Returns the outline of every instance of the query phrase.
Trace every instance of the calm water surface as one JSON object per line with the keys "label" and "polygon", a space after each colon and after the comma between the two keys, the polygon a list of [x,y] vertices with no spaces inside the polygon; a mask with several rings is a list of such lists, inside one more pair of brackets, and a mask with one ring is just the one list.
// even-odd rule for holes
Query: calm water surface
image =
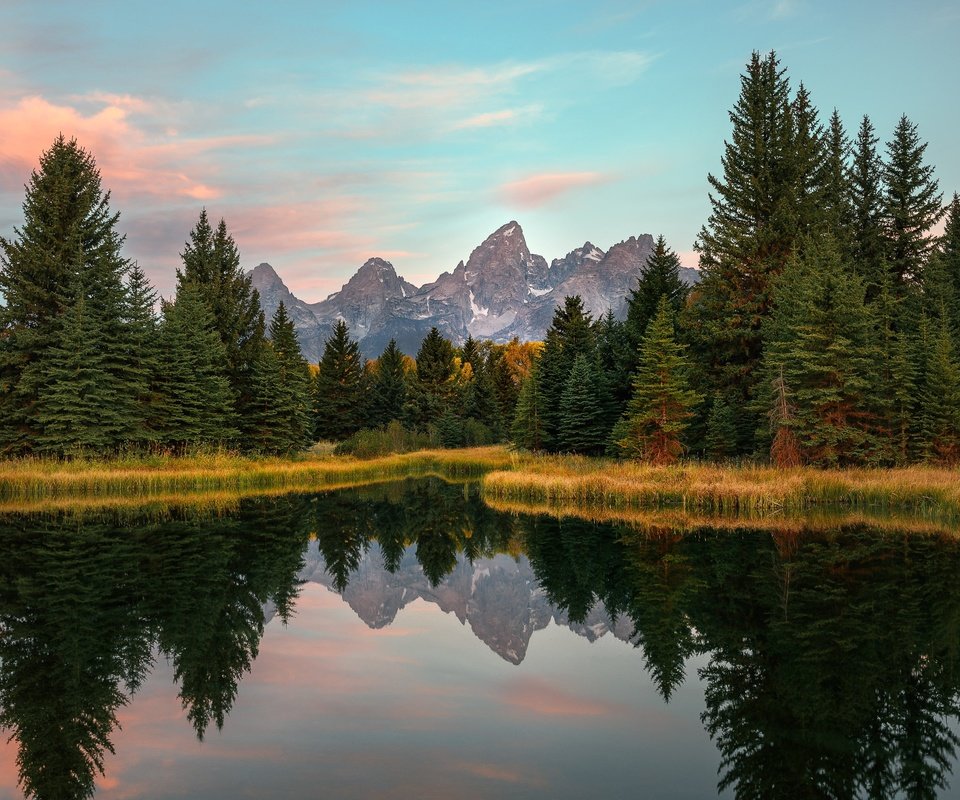
{"label": "calm water surface", "polygon": [[0,798],[307,798],[664,798],[960,797],[954,783],[960,689],[960,545],[950,537],[880,533],[855,524],[824,531],[647,530],[493,512],[480,501],[476,488],[429,480],[317,495],[245,501],[231,511],[0,516],[0,720],[11,739],[0,752]]}

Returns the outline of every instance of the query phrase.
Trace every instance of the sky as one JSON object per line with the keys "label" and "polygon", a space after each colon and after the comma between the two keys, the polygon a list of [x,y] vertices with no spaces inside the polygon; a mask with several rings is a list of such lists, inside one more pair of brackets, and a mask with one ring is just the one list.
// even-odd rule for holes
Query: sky
{"label": "sky", "polygon": [[748,0],[744,2],[532,1],[437,2],[341,0],[251,3],[222,0],[113,1],[0,0],[0,236],[11,237],[22,219],[24,183],[58,133],[74,138],[94,155],[126,238],[125,255],[137,260],[165,296],[172,292],[180,251],[202,208],[227,222],[247,268],[269,261],[296,295],[312,303],[337,290],[370,256],[385,258],[417,286],[452,268],[495,229],[511,219],[521,223],[530,249],[552,260],[589,240],[604,249],[634,234],[663,234],[687,266],[695,266],[694,241],[709,212],[707,174],[717,174],[742,71],[753,50],[777,52],[794,86],[803,81],[824,118],[836,107],[851,133],[869,113],[884,146],[902,113],[916,123],[946,199],[960,189],[960,105],[951,99],[960,70],[960,5],[954,0],[822,2],[818,0]]}

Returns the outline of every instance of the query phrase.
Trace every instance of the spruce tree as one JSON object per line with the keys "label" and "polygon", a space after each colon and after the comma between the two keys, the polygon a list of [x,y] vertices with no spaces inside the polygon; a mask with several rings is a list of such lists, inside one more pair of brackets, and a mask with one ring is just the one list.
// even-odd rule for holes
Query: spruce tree
{"label": "spruce tree", "polygon": [[824,160],[821,176],[820,209],[823,226],[836,239],[844,257],[851,257],[853,253],[853,221],[852,188],[849,161],[850,143],[838,112],[833,110],[824,141]]}
{"label": "spruce tree", "polygon": [[671,463],[682,455],[684,433],[701,396],[690,388],[688,377],[689,366],[685,353],[685,346],[676,341],[671,307],[667,298],[662,298],[640,347],[640,363],[633,382],[633,394],[623,417],[614,430],[613,436],[624,455],[660,464]]}
{"label": "spruce tree", "polygon": [[121,254],[123,238],[117,231],[119,215],[109,209],[110,194],[102,189],[100,175],[92,155],[61,134],[40,158],[39,169],[31,174],[23,204],[24,224],[14,230],[14,240],[0,239],[0,292],[6,302],[0,309],[0,453],[10,455],[31,452],[41,432],[37,404],[47,382],[40,362],[48,356],[56,360],[60,357],[49,352],[52,347],[62,348],[68,327],[75,331],[78,318],[67,324],[63,318],[67,313],[82,314],[84,325],[97,332],[102,353],[101,375],[107,391],[117,393],[118,409],[105,409],[104,447],[117,447],[127,433],[116,426],[122,421],[131,422],[130,406],[122,392],[124,343],[121,310],[124,296],[123,277],[129,265]]}
{"label": "spruce tree", "polygon": [[927,358],[924,387],[921,401],[922,429],[924,452],[927,459],[950,465],[960,462],[960,366],[953,348],[952,335],[944,319],[940,325]]}
{"label": "spruce tree", "polygon": [[240,256],[235,242],[222,218],[215,231],[211,226],[204,208],[181,254],[182,268],[177,270],[178,288],[185,283],[193,284],[211,312],[216,330],[223,344],[226,355],[226,371],[235,399],[241,431],[245,432],[244,422],[248,406],[255,401],[251,386],[254,362],[265,339],[265,322],[257,291],[252,286],[251,277],[243,272],[240,265]]}
{"label": "spruce tree", "polygon": [[[803,201],[804,213],[812,213],[813,188],[806,173],[814,164],[814,132],[807,130],[803,154],[799,153],[795,117],[788,80],[774,52],[765,57],[755,52],[741,80],[741,94],[729,117],[734,128],[722,156],[723,177],[709,176],[711,213],[697,240],[702,278],[686,321],[700,368],[716,388],[744,408],[755,393],[762,350],[761,328],[773,310],[773,281],[797,250],[800,225],[798,206]],[[756,422],[743,415],[745,446]],[[803,113],[810,124],[809,110],[805,104]]]}
{"label": "spruce tree", "polygon": [[125,312],[125,322],[128,330],[127,339],[128,350],[126,363],[129,391],[135,402],[135,416],[129,437],[133,443],[142,446],[149,446],[156,438],[157,396],[156,385],[159,379],[159,330],[156,316],[157,294],[138,264],[133,263],[128,277]]}
{"label": "spruce tree", "polygon": [[188,283],[180,283],[174,303],[165,305],[163,322],[160,329],[160,387],[162,392],[159,402],[161,417],[158,435],[161,442],[179,452],[192,445],[231,443],[237,438],[234,398],[224,367],[226,356],[222,342],[214,326],[212,315],[199,289]]}
{"label": "spruce tree", "polygon": [[284,391],[280,360],[272,342],[267,342],[260,350],[254,362],[251,382],[253,399],[247,409],[245,424],[246,448],[262,453],[276,454],[291,451],[291,437],[287,430],[290,419]]}
{"label": "spruce tree", "polygon": [[565,452],[592,454],[602,451],[606,440],[605,424],[606,420],[600,397],[597,372],[587,355],[581,353],[576,356],[560,399],[559,425],[556,438],[558,449]]}
{"label": "spruce tree", "polygon": [[773,410],[783,405],[782,392],[787,391],[794,411],[789,424],[806,461],[823,466],[852,465],[876,458],[877,443],[873,437],[872,400],[876,386],[874,381],[876,356],[873,319],[864,301],[865,290],[863,283],[842,260],[835,242],[829,237],[808,243],[804,256],[785,273],[777,283],[779,301],[763,366],[768,388],[766,407]]}
{"label": "spruce tree", "polygon": [[315,436],[320,439],[341,440],[353,434],[363,426],[364,418],[363,369],[358,343],[350,338],[348,325],[342,320],[338,320],[326,342],[316,378],[316,419]]}
{"label": "spruce tree", "polygon": [[[276,358],[279,382],[279,395],[276,401],[281,415],[279,452],[289,452],[301,449],[312,441],[313,427],[313,386],[308,364],[302,354],[293,323],[282,300],[271,320],[269,328],[270,350]],[[255,380],[262,381],[270,356],[265,361],[255,360]],[[266,401],[257,390],[253,392],[253,400],[262,407]]]}
{"label": "spruce tree", "polygon": [[541,414],[544,447],[548,450],[557,451],[562,448],[559,432],[561,423],[560,403],[576,358],[581,354],[591,361],[595,355],[595,334],[591,315],[585,312],[582,299],[578,296],[569,296],[564,299],[563,305],[556,308],[551,324],[546,333],[545,344],[539,360],[539,384],[543,399]]}
{"label": "spruce tree", "polygon": [[452,379],[454,374],[454,354],[452,344],[442,336],[437,328],[433,327],[422,342],[416,357],[416,379],[409,383],[404,413],[407,421],[414,428],[425,430],[428,425],[435,424],[440,418],[454,403],[455,387]]}
{"label": "spruce tree", "polygon": [[686,301],[689,289],[680,277],[680,259],[667,245],[663,235],[657,237],[654,248],[647,260],[635,288],[631,290],[627,300],[626,325],[632,352],[636,354],[650,322],[656,314],[662,296],[667,297],[675,315],[679,314]]}
{"label": "spruce tree", "polygon": [[781,218],[783,233],[797,237],[809,236],[824,226],[826,187],[830,165],[829,153],[823,129],[818,118],[818,113],[805,86],[801,83],[790,106],[791,132],[791,144],[787,150],[786,173],[788,181],[793,187],[791,202],[793,206],[792,213]]}
{"label": "spruce tree", "polygon": [[707,421],[704,454],[707,458],[713,461],[722,461],[733,457],[737,451],[737,432],[734,411],[721,394],[717,393],[714,397]]}
{"label": "spruce tree", "polygon": [[883,165],[876,149],[878,141],[869,117],[863,116],[854,147],[850,176],[852,228],[852,252],[853,264],[865,282],[867,302],[872,302],[880,291],[888,272],[885,255],[886,244],[883,223]]}
{"label": "spruce tree", "polygon": [[371,385],[368,424],[373,427],[385,426],[395,420],[399,421],[403,419],[403,412],[407,391],[407,380],[404,365],[404,355],[398,348],[395,340],[392,338],[377,361]]}
{"label": "spruce tree", "polygon": [[538,367],[536,363],[522,383],[511,428],[511,436],[513,443],[520,447],[533,451],[540,451],[543,447],[542,412],[543,400],[539,385],[538,374]]}
{"label": "spruce tree", "polygon": [[933,174],[933,167],[924,163],[924,155],[927,144],[920,141],[916,126],[904,114],[898,122],[892,139],[887,145],[887,161],[884,168],[884,181],[885,187],[883,212],[890,268],[895,278],[895,289],[921,281],[925,262],[935,243],[932,229],[945,213],[941,205],[942,197]]}

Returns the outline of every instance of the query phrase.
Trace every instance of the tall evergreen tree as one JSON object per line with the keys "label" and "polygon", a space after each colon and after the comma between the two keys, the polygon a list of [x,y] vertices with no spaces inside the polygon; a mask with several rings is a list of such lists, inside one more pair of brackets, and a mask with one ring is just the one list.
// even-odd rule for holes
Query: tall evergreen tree
{"label": "tall evergreen tree", "polygon": [[127,340],[128,349],[126,363],[128,391],[135,402],[135,416],[130,434],[131,441],[142,446],[148,445],[154,441],[156,434],[158,397],[156,387],[159,377],[159,333],[156,315],[157,294],[138,263],[133,263],[128,277],[125,313],[125,322],[128,329]]}
{"label": "tall evergreen tree", "polygon": [[514,444],[527,450],[536,451],[543,449],[542,411],[543,405],[543,399],[539,388],[538,369],[536,363],[523,381],[516,407],[511,428],[511,438]]}
{"label": "tall evergreen tree", "polygon": [[558,449],[567,452],[591,454],[601,453],[605,445],[608,431],[606,427],[607,418],[600,394],[600,383],[595,364],[586,354],[581,353],[576,356],[560,400],[559,426],[556,437]]}
{"label": "tall evergreen tree", "polygon": [[945,319],[942,320],[927,359],[924,389],[921,402],[922,430],[926,458],[952,465],[960,462],[960,367],[953,347],[952,336]]}
{"label": "tall evergreen tree", "polygon": [[734,411],[721,394],[717,393],[714,397],[707,421],[705,440],[704,455],[712,461],[722,461],[735,455],[737,451],[737,432]]}
{"label": "tall evergreen tree", "polygon": [[441,334],[437,328],[433,326],[422,342],[416,357],[416,378],[408,387],[405,415],[409,423],[415,428],[423,429],[439,420],[451,407],[454,400],[455,388],[452,380],[454,372],[454,354],[452,344]]}
{"label": "tall evergreen tree", "polygon": [[363,370],[358,343],[350,337],[347,324],[339,319],[326,342],[316,378],[316,419],[315,436],[320,439],[342,440],[362,428],[364,399],[363,390]]}
{"label": "tall evergreen tree", "polygon": [[853,222],[852,189],[849,160],[851,146],[839,114],[835,108],[831,116],[824,140],[824,160],[821,177],[820,212],[824,228],[836,239],[844,257],[850,257],[853,253]]}
{"label": "tall evergreen tree", "polygon": [[[102,351],[102,378],[118,395],[119,408],[105,412],[129,420],[130,406],[120,392],[122,381],[123,326],[120,318],[124,292],[123,276],[129,266],[121,254],[123,239],[116,228],[120,216],[109,209],[110,194],[102,189],[100,175],[92,155],[62,135],[41,155],[39,169],[33,172],[26,188],[23,226],[15,229],[14,240],[0,240],[0,293],[6,298],[0,314],[0,453],[19,454],[30,452],[41,432],[37,404],[46,381],[40,364],[52,346],[62,347],[68,326],[75,332],[80,319],[76,318],[67,325],[62,317],[70,310],[84,319],[83,325],[97,330]],[[116,446],[121,432],[115,429],[103,441],[105,446]]]}
{"label": "tall evergreen tree", "polygon": [[[741,94],[730,114],[733,130],[722,157],[723,174],[721,179],[709,174],[711,213],[697,240],[702,276],[688,318],[696,356],[714,385],[742,407],[747,405],[754,392],[762,350],[761,326],[773,310],[773,281],[798,249],[798,203],[813,191],[805,171],[812,167],[815,135],[808,128],[804,153],[797,152],[799,138],[795,124],[797,109],[792,107],[788,80],[774,52],[765,57],[755,52],[741,80]],[[749,416],[744,416],[745,428],[753,427]],[[805,104],[804,116],[813,124]]]}
{"label": "tall evergreen tree", "polygon": [[[313,394],[312,380],[307,362],[303,356],[293,323],[286,311],[285,304],[281,301],[270,322],[269,331],[270,349],[277,359],[279,386],[279,396],[277,402],[282,418],[279,450],[287,452],[302,449],[312,440],[313,428]],[[258,391],[254,391],[253,397],[256,402],[265,403]],[[261,374],[266,364],[261,361],[260,368]]]}
{"label": "tall evergreen tree", "polygon": [[885,250],[886,246],[883,223],[883,165],[876,149],[878,141],[869,117],[863,116],[854,145],[850,176],[852,227],[852,256],[854,265],[866,284],[866,296],[871,303],[880,291],[887,273]]}
{"label": "tall evergreen tree", "polygon": [[251,278],[241,270],[239,251],[222,218],[215,231],[211,226],[204,208],[181,253],[182,267],[177,270],[178,288],[185,283],[193,284],[210,310],[226,354],[226,371],[234,395],[242,433],[245,432],[244,423],[248,406],[255,401],[252,392],[253,365],[259,350],[265,340],[265,322],[257,291],[252,287]]}
{"label": "tall evergreen tree", "polygon": [[589,361],[594,360],[596,344],[592,316],[584,310],[582,298],[578,296],[569,296],[564,298],[564,305],[556,307],[551,324],[546,333],[545,344],[539,362],[539,385],[543,400],[541,415],[544,448],[556,451],[562,447],[559,435],[561,424],[561,399],[566,388],[572,368],[577,356],[582,355]]}
{"label": "tall evergreen tree", "polygon": [[765,403],[769,410],[783,406],[785,391],[794,412],[789,420],[776,416],[778,424],[790,428],[806,461],[823,466],[849,465],[875,459],[876,444],[872,435],[875,360],[874,325],[865,303],[863,283],[842,260],[835,243],[829,238],[809,243],[803,257],[778,280],[778,309],[771,323],[770,343],[765,356],[764,371],[768,388]]}
{"label": "tall evergreen tree", "polygon": [[395,340],[391,339],[378,360],[370,389],[370,400],[367,423],[372,427],[385,426],[395,420],[399,421],[403,419],[403,412],[407,391],[407,379],[404,366],[404,355],[398,348]]}
{"label": "tall evergreen tree", "polygon": [[178,289],[175,301],[165,307],[160,333],[160,368],[162,393],[160,404],[162,419],[159,437],[161,442],[180,451],[195,444],[233,442],[237,437],[233,394],[224,370],[225,349],[214,326],[212,315],[200,290],[188,283],[182,283]]}
{"label": "tall evergreen tree", "polygon": [[885,193],[883,211],[890,267],[895,278],[895,288],[899,289],[906,284],[917,284],[921,279],[926,260],[936,241],[931,231],[945,212],[941,206],[942,196],[933,174],[933,167],[924,163],[924,156],[927,144],[920,141],[916,126],[904,114],[898,122],[892,139],[887,145],[887,160],[884,170]]}
{"label": "tall evergreen tree", "polygon": [[672,313],[668,299],[664,296],[660,302],[657,313],[649,326],[641,346],[640,364],[634,379],[634,392],[623,417],[614,430],[613,436],[623,454],[660,464],[673,462],[683,453],[683,436],[694,409],[702,397],[690,388],[688,377],[689,364],[684,352],[685,346],[676,341]]}
{"label": "tall evergreen tree", "polygon": [[280,360],[272,342],[267,342],[260,350],[254,362],[251,379],[252,401],[247,407],[245,425],[246,447],[256,452],[276,454],[293,449],[287,429],[289,418],[282,382]]}
{"label": "tall evergreen tree", "polygon": [[630,376],[635,370],[639,346],[650,322],[656,314],[661,297],[666,296],[669,300],[675,315],[680,313],[686,302],[690,288],[680,279],[680,261],[676,253],[667,246],[665,238],[661,235],[656,238],[654,248],[647,260],[636,287],[631,290],[627,300],[626,330],[629,340],[629,345],[632,356],[629,370]]}

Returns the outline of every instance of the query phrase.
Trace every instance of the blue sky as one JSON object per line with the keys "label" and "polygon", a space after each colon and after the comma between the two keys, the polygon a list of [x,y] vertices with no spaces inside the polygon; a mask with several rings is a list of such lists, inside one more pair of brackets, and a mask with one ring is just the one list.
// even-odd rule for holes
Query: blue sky
{"label": "blue sky", "polygon": [[836,106],[851,132],[868,113],[885,142],[902,112],[916,122],[946,197],[960,189],[960,106],[952,99],[959,71],[960,4],[933,0],[912,3],[763,0],[740,3],[680,2],[282,2],[27,2],[0,0],[0,234],[9,236],[21,217],[22,188],[39,155],[60,130],[94,152],[127,236],[127,254],[139,260],[163,293],[170,293],[181,247],[202,206],[228,221],[247,267],[268,260],[303,299],[317,300],[336,290],[369,256],[384,256],[417,285],[452,267],[490,232],[512,218],[522,223],[530,249],[553,259],[588,240],[604,248],[633,234],[662,232],[688,265],[694,265],[693,242],[708,212],[706,174],[717,171],[741,72],[753,49],[777,51],[795,86],[802,79],[825,118]]}

